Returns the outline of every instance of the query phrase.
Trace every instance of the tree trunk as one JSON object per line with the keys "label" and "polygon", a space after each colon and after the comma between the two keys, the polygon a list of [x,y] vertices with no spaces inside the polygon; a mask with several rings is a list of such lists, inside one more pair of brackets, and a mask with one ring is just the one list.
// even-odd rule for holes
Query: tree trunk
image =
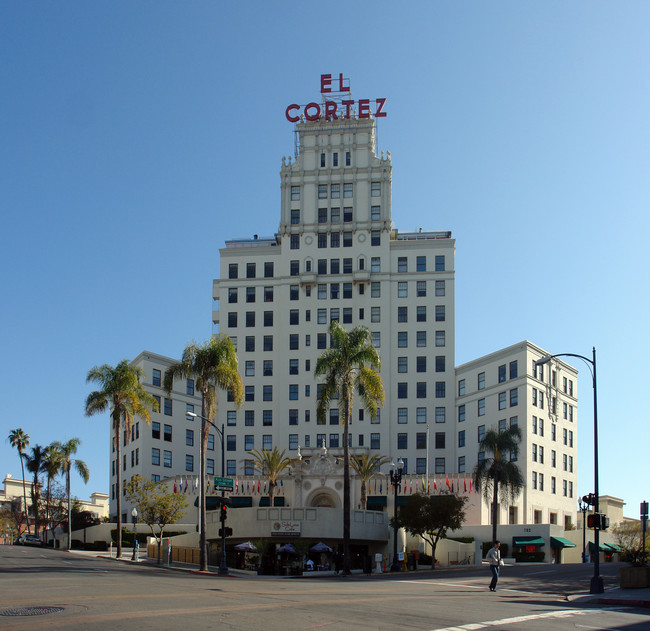
{"label": "tree trunk", "polygon": [[493,494],[492,517],[492,538],[493,544],[497,539],[497,527],[498,505],[498,496],[499,478],[499,474],[497,470],[494,475],[493,484]]}
{"label": "tree trunk", "polygon": [[361,495],[360,501],[361,507],[362,510],[366,510],[367,502],[367,492],[366,485],[367,481],[362,480]]}
{"label": "tree trunk", "polygon": [[344,479],[343,516],[344,520],[343,529],[343,540],[344,547],[343,551],[344,555],[343,560],[343,575],[350,574],[351,567],[350,546],[350,474],[349,451],[349,423],[351,411],[351,403],[348,396],[345,407],[344,418],[343,444],[344,450]]}
{"label": "tree trunk", "polygon": [[121,450],[120,432],[121,426],[121,420],[119,416],[114,425],[116,445],[116,459],[117,459],[116,474],[117,480],[116,487],[117,529],[117,541],[116,558],[122,558],[122,503],[121,499],[122,495],[122,473]]}
{"label": "tree trunk", "polygon": [[25,522],[28,535],[30,532],[28,513],[26,498],[26,487],[24,469],[24,464],[22,456],[22,451],[19,450],[19,457],[21,462],[22,478],[24,497],[23,495],[24,508],[24,512]]}
{"label": "tree trunk", "polygon": [[71,549],[71,534],[72,530],[71,525],[71,499],[70,476],[70,469],[71,463],[67,463],[66,468],[66,483],[67,505],[67,518],[68,522],[67,527],[67,550],[70,551]]}

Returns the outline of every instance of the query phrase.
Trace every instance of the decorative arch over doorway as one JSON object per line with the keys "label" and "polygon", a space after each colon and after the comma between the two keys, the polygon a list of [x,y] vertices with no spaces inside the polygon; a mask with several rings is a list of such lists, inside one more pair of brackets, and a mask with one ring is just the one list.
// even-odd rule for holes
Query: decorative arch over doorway
{"label": "decorative arch over doorway", "polygon": [[308,498],[306,504],[308,507],[335,508],[342,508],[337,494],[329,489],[324,488],[320,488],[313,491]]}

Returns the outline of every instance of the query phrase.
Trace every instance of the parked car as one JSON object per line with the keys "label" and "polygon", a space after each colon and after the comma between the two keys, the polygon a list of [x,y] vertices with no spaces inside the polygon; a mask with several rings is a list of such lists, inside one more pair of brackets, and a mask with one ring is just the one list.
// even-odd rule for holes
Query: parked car
{"label": "parked car", "polygon": [[42,542],[38,536],[30,534],[23,534],[18,540],[18,545],[31,546],[35,546],[39,547],[42,546]]}

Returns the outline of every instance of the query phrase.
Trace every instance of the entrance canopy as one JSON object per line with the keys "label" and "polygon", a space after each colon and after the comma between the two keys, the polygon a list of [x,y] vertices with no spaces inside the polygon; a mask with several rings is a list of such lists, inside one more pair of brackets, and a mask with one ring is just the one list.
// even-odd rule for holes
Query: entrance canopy
{"label": "entrance canopy", "polygon": [[555,537],[551,536],[550,541],[552,547],[557,548],[565,548],[563,547],[571,548],[576,547],[576,544],[562,537]]}
{"label": "entrance canopy", "polygon": [[542,546],[546,543],[543,538],[538,536],[519,536],[517,537],[513,537],[513,546]]}

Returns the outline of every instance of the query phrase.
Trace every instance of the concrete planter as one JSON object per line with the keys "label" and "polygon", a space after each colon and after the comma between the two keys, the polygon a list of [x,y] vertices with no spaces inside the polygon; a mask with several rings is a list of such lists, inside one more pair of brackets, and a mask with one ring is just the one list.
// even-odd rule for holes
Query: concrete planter
{"label": "concrete planter", "polygon": [[634,567],[630,566],[620,568],[620,572],[619,579],[621,588],[626,589],[645,588],[650,587],[650,566]]}

